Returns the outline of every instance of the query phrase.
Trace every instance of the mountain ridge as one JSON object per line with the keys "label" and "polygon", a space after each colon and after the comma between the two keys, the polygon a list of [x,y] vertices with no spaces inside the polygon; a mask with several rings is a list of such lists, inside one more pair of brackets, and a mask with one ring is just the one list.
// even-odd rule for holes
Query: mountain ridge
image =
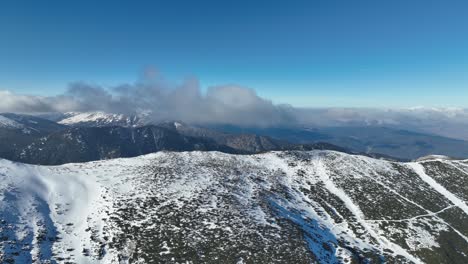
{"label": "mountain ridge", "polygon": [[227,263],[366,263],[464,263],[468,254],[467,190],[460,188],[468,183],[468,161],[436,159],[409,163],[392,162],[338,152],[313,150],[315,151],[287,151],[248,155],[236,155],[217,152],[160,152],[137,157],[52,166],[27,165],[0,160],[0,193],[3,197],[0,203],[1,231],[11,243],[0,242],[5,254],[2,259],[45,261],[50,260],[99,263],[160,262],[193,262],[216,263],[221,259]]}
{"label": "mountain ridge", "polygon": [[[91,130],[98,128],[104,131],[116,126],[120,127],[124,130],[139,129],[143,127],[154,126],[172,130],[176,137],[196,138],[202,147],[181,148],[181,150],[194,150],[198,149],[213,150],[219,150],[223,148],[229,153],[258,153],[271,150],[330,148],[350,153],[359,153],[370,156],[403,161],[415,160],[421,157],[429,155],[444,155],[459,158],[468,157],[468,142],[410,131],[385,127],[319,127],[315,128],[299,127],[281,127],[255,128],[215,125],[193,125],[175,121],[152,123],[148,112],[141,115],[130,116],[119,114],[108,114],[101,112],[94,112],[80,113],[73,113],[41,115],[44,117],[49,116],[52,121],[24,115],[8,114],[2,116],[16,116],[16,121],[32,120],[36,127],[28,130],[0,128],[0,157],[23,161],[20,156],[23,152],[40,151],[39,147],[44,141],[56,134],[65,133],[65,129],[71,131],[75,128],[85,128]],[[118,142],[114,142],[112,151],[118,151],[128,143],[122,142],[120,147]],[[148,151],[131,150],[129,154],[124,154],[120,156],[130,156],[134,153],[146,154]],[[72,122],[67,125],[56,123],[71,117]],[[110,141],[105,139],[105,133],[101,133],[101,141]],[[96,157],[76,160],[81,161],[96,159]],[[110,153],[100,156],[118,157]],[[176,145],[165,150],[177,150]],[[163,150],[154,147],[152,151]],[[32,160],[28,163],[39,163]],[[55,143],[65,144],[63,141]],[[186,144],[181,140],[182,145]]]}

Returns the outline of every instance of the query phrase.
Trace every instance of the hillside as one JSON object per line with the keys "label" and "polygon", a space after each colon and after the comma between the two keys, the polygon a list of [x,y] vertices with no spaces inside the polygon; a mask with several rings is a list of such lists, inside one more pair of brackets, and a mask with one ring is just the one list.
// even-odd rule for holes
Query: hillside
{"label": "hillside", "polygon": [[468,162],[434,157],[415,163],[397,163],[331,151],[294,151],[247,155],[233,155],[216,152],[161,152],[140,157],[47,167],[21,164],[0,160],[0,219],[2,262],[43,262],[47,260],[100,263],[201,263],[304,263],[466,263],[468,252],[468,188]]}

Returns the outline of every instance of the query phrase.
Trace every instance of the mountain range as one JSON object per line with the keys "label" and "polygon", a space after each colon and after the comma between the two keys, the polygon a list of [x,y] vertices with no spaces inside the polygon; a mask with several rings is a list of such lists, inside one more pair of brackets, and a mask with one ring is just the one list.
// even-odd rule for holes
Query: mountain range
{"label": "mountain range", "polygon": [[412,160],[424,156],[434,154],[440,154],[460,158],[464,158],[468,157],[468,141],[444,137],[442,136],[381,126],[350,126],[328,127],[281,127],[259,128],[250,128],[230,126],[223,126],[217,125],[211,127],[221,131],[232,133],[252,133],[256,134],[284,140],[294,143],[300,144],[306,142],[325,142],[346,148],[358,153],[378,153],[392,157],[396,157],[402,160]]}
{"label": "mountain range", "polygon": [[468,160],[452,158],[465,156],[465,141],[385,127],[284,127],[256,128],[215,125],[188,124],[176,121],[152,123],[147,116],[133,116],[99,113],[67,113],[36,116],[0,113],[0,263],[331,263],[466,263],[468,259]]}
{"label": "mountain range", "polygon": [[131,157],[161,151],[191,151],[195,150],[210,151],[219,151],[227,153],[246,154],[259,153],[274,150],[298,150],[329,149],[347,151],[343,148],[326,143],[292,144],[286,141],[250,134],[229,134],[209,129],[194,127],[175,122],[160,123],[156,125],[133,126],[119,126],[125,119],[109,117],[118,123],[112,123],[109,119],[103,120],[101,115],[95,115],[94,123],[90,119],[73,126],[53,122],[42,118],[11,114],[2,114],[3,124],[0,128],[1,149],[0,154],[1,158],[33,164],[53,165],[76,162],[82,162],[124,157]]}
{"label": "mountain range", "polygon": [[[177,128],[179,132],[193,136],[206,135],[217,137],[214,132],[222,132],[230,134],[252,134],[289,142],[293,144],[327,143],[335,145],[356,153],[378,154],[405,160],[411,160],[420,157],[433,154],[440,154],[460,158],[468,158],[468,142],[459,138],[452,138],[441,135],[425,133],[420,130],[409,130],[390,125],[385,126],[386,123],[371,123],[366,125],[357,123],[343,124],[339,126],[287,125],[280,127],[245,127],[215,124],[188,125],[178,121],[182,125]],[[58,121],[60,123],[75,126],[105,126],[109,124],[135,126],[153,124],[149,112],[131,116],[91,112],[93,113],[68,113],[65,118]],[[417,127],[415,125],[406,127]]]}
{"label": "mountain range", "polygon": [[352,153],[403,161],[413,160],[423,156],[438,154],[458,158],[468,158],[468,142],[463,140],[388,127],[374,126],[309,127],[301,126],[291,126],[262,128],[256,127],[242,127],[229,125],[197,124],[189,124],[175,121],[153,122],[149,114],[132,115],[112,114],[100,112],[80,113],[73,112],[33,116],[14,114],[0,114],[0,157],[21,162],[49,165],[73,162],[80,162],[122,157],[131,157],[163,150],[174,151],[188,151],[192,150],[219,151],[227,153],[246,154],[260,153],[273,150],[296,150],[329,149]]}

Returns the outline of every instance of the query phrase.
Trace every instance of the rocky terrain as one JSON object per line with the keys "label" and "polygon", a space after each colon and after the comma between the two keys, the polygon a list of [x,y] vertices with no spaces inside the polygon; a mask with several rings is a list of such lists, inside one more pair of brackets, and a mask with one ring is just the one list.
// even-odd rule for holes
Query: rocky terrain
{"label": "rocky terrain", "polygon": [[55,166],[36,166],[0,160],[0,263],[234,263],[466,263],[468,259],[468,162],[464,160],[449,160],[441,156],[435,156],[409,163],[393,162],[339,152],[318,150],[272,152],[253,155],[234,155],[217,152],[160,152],[139,157]]}

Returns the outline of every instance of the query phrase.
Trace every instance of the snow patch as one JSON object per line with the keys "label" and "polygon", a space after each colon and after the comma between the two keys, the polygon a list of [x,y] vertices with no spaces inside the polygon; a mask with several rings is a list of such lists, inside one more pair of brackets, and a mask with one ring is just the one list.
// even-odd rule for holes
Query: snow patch
{"label": "snow patch", "polygon": [[417,163],[408,163],[408,166],[413,169],[420,178],[428,184],[434,189],[442,195],[449,200],[455,205],[465,212],[464,213],[468,215],[468,207],[466,203],[448,190],[428,175],[426,173],[424,168],[421,164]]}
{"label": "snow patch", "polygon": [[0,127],[12,129],[19,129],[24,127],[23,125],[17,122],[2,115],[0,115]]}

